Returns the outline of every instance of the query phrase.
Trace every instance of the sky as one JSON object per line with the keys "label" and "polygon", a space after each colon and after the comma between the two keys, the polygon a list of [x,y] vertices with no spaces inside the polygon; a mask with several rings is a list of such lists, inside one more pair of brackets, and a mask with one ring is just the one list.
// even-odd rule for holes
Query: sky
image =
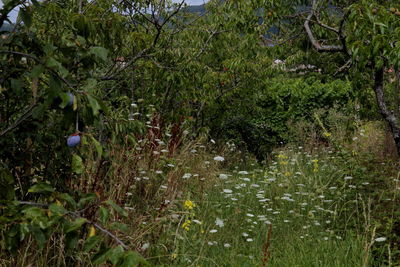
{"label": "sky", "polygon": [[[205,3],[209,1],[210,0],[185,0],[185,2],[189,5],[200,5]],[[18,9],[16,9],[12,11],[9,17],[13,23],[14,21],[15,23],[18,13]],[[3,6],[3,1],[0,0],[0,8],[4,7]],[[179,3],[183,0],[173,0],[173,2]]]}

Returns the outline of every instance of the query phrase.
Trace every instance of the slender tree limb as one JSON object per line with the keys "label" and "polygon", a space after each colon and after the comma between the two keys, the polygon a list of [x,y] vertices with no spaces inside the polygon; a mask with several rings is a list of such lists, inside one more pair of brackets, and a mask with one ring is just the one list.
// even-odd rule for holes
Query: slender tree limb
{"label": "slender tree limb", "polygon": [[33,108],[37,105],[35,104],[31,104],[33,105],[30,105],[20,117],[20,118],[15,121],[14,123],[2,131],[0,133],[0,137],[4,136],[4,135],[18,127],[20,124],[31,116],[33,112]]}
{"label": "slender tree limb", "polygon": [[320,26],[321,27],[331,31],[339,35],[339,29],[337,29],[328,25],[327,25],[323,23],[319,20],[318,16],[315,16],[316,20],[311,21],[314,22]]}
{"label": "slender tree limb", "polygon": [[324,45],[322,44],[315,38],[310,25],[311,20],[315,15],[315,13],[317,2],[316,0],[313,0],[309,15],[307,17],[304,23],[304,27],[311,43],[318,52],[344,52],[344,47],[340,45]]}
{"label": "slender tree limb", "polygon": [[399,157],[400,155],[400,127],[399,122],[397,118],[392,111],[390,111],[386,103],[387,103],[385,96],[384,89],[384,68],[383,66],[375,70],[374,79],[375,79],[374,88],[375,93],[379,109],[379,111],[384,118],[389,124],[396,146]]}

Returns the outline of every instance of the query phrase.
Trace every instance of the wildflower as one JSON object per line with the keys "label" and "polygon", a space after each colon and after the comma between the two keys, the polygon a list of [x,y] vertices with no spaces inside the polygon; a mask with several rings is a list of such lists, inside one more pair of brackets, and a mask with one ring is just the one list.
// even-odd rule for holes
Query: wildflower
{"label": "wildflower", "polygon": [[284,173],[284,176],[288,177],[291,176],[291,172],[288,172],[288,171]]}
{"label": "wildflower", "polygon": [[189,231],[191,222],[190,220],[186,220],[182,225],[183,226],[181,226],[184,230]]}
{"label": "wildflower", "polygon": [[245,175],[249,174],[248,173],[247,171],[239,171],[238,174]]}
{"label": "wildflower", "polygon": [[233,191],[229,189],[223,189],[223,192],[229,194],[231,194]]}
{"label": "wildflower", "polygon": [[184,203],[184,208],[188,210],[192,210],[196,205],[191,201],[190,200],[186,200]]}
{"label": "wildflower", "polygon": [[351,176],[346,176],[345,175],[344,180],[350,180],[354,178]]}
{"label": "wildflower", "polygon": [[224,223],[222,219],[218,218],[216,218],[215,224],[221,228],[224,227]]}
{"label": "wildflower", "polygon": [[228,243],[225,243],[224,246],[226,248],[228,248],[232,246]]}
{"label": "wildflower", "polygon": [[187,179],[193,176],[192,175],[191,173],[185,173],[182,177],[183,179]]}
{"label": "wildflower", "polygon": [[215,158],[214,156],[214,161],[223,162],[225,160],[224,157],[220,156],[216,156]]}
{"label": "wildflower", "polygon": [[213,233],[219,232],[217,231],[219,230],[214,229],[213,229],[208,232]]}
{"label": "wildflower", "polygon": [[176,259],[178,255],[179,254],[174,253],[172,255],[171,253],[171,258],[174,259]]}
{"label": "wildflower", "polygon": [[226,174],[220,174],[219,177],[220,179],[224,179],[223,180],[228,178],[228,175]]}
{"label": "wildflower", "polygon": [[253,239],[251,238],[247,238],[246,241],[249,242],[253,242]]}
{"label": "wildflower", "polygon": [[386,241],[387,238],[385,237],[379,237],[374,240],[377,242],[382,242]]}
{"label": "wildflower", "polygon": [[193,222],[200,225],[202,224],[202,222],[196,219],[194,219]]}
{"label": "wildflower", "polygon": [[142,250],[145,250],[149,248],[150,246],[150,244],[148,243],[144,243],[141,247]]}
{"label": "wildflower", "polygon": [[244,237],[248,237],[249,235],[248,234],[244,232],[245,233],[242,233],[243,238]]}
{"label": "wildflower", "polygon": [[323,133],[324,137],[328,137],[327,138],[331,136],[331,133],[327,132],[325,132]]}
{"label": "wildflower", "polygon": [[288,165],[288,161],[279,161],[279,164],[282,165]]}

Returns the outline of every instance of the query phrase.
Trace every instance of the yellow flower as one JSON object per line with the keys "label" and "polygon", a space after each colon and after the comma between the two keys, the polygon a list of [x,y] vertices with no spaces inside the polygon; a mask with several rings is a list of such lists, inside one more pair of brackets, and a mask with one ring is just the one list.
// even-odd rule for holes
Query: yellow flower
{"label": "yellow flower", "polygon": [[89,227],[88,236],[88,238],[94,236],[96,233],[95,227],[92,225]]}
{"label": "yellow flower", "polygon": [[318,163],[318,159],[314,159],[313,161],[312,159],[313,165],[314,169],[313,167],[313,172],[318,172],[319,167]]}
{"label": "yellow flower", "polygon": [[284,176],[288,177],[291,176],[291,172],[288,172],[288,171],[284,173]]}
{"label": "yellow flower", "polygon": [[277,156],[279,159],[287,159],[288,157],[286,155],[280,154]]}
{"label": "yellow flower", "polygon": [[184,202],[184,208],[188,210],[191,210],[195,207],[197,206],[192,202],[193,201],[187,200]]}
{"label": "yellow flower", "polygon": [[176,253],[172,253],[174,254],[171,254],[171,258],[174,259],[176,259],[178,255]]}
{"label": "yellow flower", "polygon": [[279,164],[284,165],[288,165],[288,161],[280,161]]}
{"label": "yellow flower", "polygon": [[327,132],[325,132],[323,133],[324,137],[330,137],[331,135],[331,133]]}
{"label": "yellow flower", "polygon": [[182,225],[181,227],[187,231],[189,231],[191,222],[191,220],[186,220]]}

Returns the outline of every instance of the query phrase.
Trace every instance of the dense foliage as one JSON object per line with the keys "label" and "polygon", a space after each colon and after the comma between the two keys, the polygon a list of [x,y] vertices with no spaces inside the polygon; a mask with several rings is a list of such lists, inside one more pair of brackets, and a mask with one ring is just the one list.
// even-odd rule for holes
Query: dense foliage
{"label": "dense foliage", "polygon": [[[398,6],[380,1],[270,1],[264,0],[210,1],[200,13],[190,13],[183,3],[151,0],[43,1],[6,0],[0,12],[0,27],[6,24],[11,9],[20,6],[18,21],[0,32],[0,190],[0,254],[16,260],[22,248],[32,246],[50,257],[62,251],[66,256],[62,263],[90,262],[96,264],[107,262],[120,266],[147,265],[147,261],[139,253],[144,244],[144,237],[154,242],[162,236],[168,203],[186,192],[199,191],[180,179],[187,172],[183,164],[198,150],[187,148],[198,140],[202,142],[211,140],[250,152],[260,161],[270,157],[274,148],[297,140],[290,126],[299,121],[316,124],[318,129],[317,140],[327,145],[331,144],[328,118],[319,115],[321,110],[336,109],[365,118],[376,118],[376,108],[388,123],[399,149],[400,131],[398,120],[399,87],[395,83],[400,61]],[[127,227],[133,217],[138,225],[143,218],[152,218],[155,226],[150,234],[142,228]],[[49,260],[49,264],[59,265],[58,259]],[[200,182],[195,185],[204,190],[204,185]],[[155,179],[151,183],[145,173]],[[58,241],[64,245],[50,246]],[[168,190],[160,190],[166,183]],[[345,129],[351,132],[355,125]],[[128,238],[130,232],[136,238]]]}

